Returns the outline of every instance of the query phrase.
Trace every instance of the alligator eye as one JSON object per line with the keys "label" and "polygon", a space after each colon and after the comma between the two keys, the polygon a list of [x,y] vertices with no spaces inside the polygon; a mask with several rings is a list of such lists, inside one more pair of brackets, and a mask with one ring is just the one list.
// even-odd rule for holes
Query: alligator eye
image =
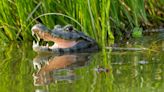
{"label": "alligator eye", "polygon": [[71,26],[68,28],[71,32],[73,30],[73,26]]}
{"label": "alligator eye", "polygon": [[66,31],[71,32],[73,31],[73,26],[71,25],[67,25],[65,28]]}

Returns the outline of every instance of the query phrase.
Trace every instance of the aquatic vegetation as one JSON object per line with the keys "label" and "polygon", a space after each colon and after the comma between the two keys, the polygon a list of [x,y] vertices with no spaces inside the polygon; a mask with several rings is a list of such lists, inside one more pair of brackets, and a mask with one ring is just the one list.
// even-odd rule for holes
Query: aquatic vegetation
{"label": "aquatic vegetation", "polygon": [[136,27],[133,29],[132,36],[132,37],[137,38],[142,37],[144,35],[142,33],[143,29],[138,27]]}

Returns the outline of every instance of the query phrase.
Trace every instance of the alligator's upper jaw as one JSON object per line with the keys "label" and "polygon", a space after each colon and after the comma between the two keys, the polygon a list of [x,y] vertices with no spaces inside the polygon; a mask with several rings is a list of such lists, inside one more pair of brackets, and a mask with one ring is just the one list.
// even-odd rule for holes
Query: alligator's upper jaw
{"label": "alligator's upper jaw", "polygon": [[41,27],[35,26],[32,28],[32,34],[34,35],[35,34],[36,35],[38,40],[37,43],[34,43],[33,41],[33,47],[39,46],[39,42],[41,38],[42,39],[45,41],[50,41],[54,42],[54,45],[53,46],[49,46],[48,44],[45,46],[41,46],[41,47],[53,49],[54,48],[69,48],[77,44],[77,42],[73,40],[67,40],[57,37],[52,36],[49,32],[45,31],[44,33],[44,31]]}

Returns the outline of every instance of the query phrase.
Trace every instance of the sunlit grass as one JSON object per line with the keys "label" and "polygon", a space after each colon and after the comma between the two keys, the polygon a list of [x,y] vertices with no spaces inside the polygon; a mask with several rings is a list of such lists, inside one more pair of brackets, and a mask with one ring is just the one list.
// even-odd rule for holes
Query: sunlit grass
{"label": "sunlit grass", "polygon": [[[113,1],[107,0],[88,0],[84,1],[78,0],[49,0],[35,1],[23,0],[25,1],[19,0],[1,0],[0,3],[0,39],[5,42],[9,42],[14,40],[16,41],[31,40],[32,38],[30,28],[31,30],[32,25],[36,24],[36,23],[40,22],[51,28],[55,25],[58,24],[64,25],[69,24],[73,24],[76,28],[97,40],[103,47],[108,45],[109,40],[113,40],[115,35],[115,38],[127,36],[124,34],[132,33],[134,28],[137,27],[151,28],[156,27],[158,28],[164,19],[162,16],[164,15],[163,9],[164,1],[162,0],[157,2],[153,0],[145,1],[147,0],[111,0]],[[55,13],[60,15],[55,16]]]}

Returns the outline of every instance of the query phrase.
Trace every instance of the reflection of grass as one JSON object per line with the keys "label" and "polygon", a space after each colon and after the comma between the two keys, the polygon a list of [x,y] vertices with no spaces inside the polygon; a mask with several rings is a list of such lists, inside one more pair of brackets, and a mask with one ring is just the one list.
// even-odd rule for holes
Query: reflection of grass
{"label": "reflection of grass", "polygon": [[[27,42],[22,45],[12,44],[7,48],[3,49],[4,47],[0,50],[0,53],[3,57],[0,58],[0,91],[5,92],[11,92],[11,90],[15,92],[34,92],[34,90],[39,89],[49,90],[49,92],[53,92],[55,91],[59,92],[68,91],[68,90],[72,92],[85,92],[109,92],[114,92],[127,91],[127,90],[136,92],[145,90],[147,91],[152,88],[155,90],[162,90],[162,88],[163,82],[162,77],[164,74],[162,71],[163,69],[163,65],[162,60],[164,59],[163,56],[163,52],[158,53],[138,52],[127,52],[123,54],[113,54],[113,52],[108,52],[104,51],[100,53],[96,53],[91,60],[88,65],[83,67],[77,68],[76,67],[75,72],[77,80],[72,81],[72,83],[68,83],[68,81],[61,82],[57,82],[55,81],[49,85],[48,86],[34,87],[33,84],[33,79],[32,75],[34,71],[33,68],[32,61],[31,57],[32,58],[34,54],[31,49],[29,43]],[[109,69],[109,72],[104,72],[98,73],[97,71],[93,70],[98,67],[98,66]],[[145,64],[140,64],[139,61],[140,61],[144,60],[149,62]],[[151,59],[154,58],[153,60]]]}
{"label": "reflection of grass", "polygon": [[[156,2],[153,0],[145,1],[147,0],[112,0],[110,3],[110,0],[89,0],[85,1],[77,0],[63,0],[65,1],[53,0],[32,1],[26,0],[25,1],[19,0],[14,1],[12,0],[1,0],[0,3],[0,36],[1,40],[5,41],[18,40],[23,40],[32,39],[30,29],[32,25],[32,24],[36,24],[33,21],[31,25],[32,20],[40,15],[48,13],[56,13],[68,16],[72,19],[70,19],[66,17],[60,16],[51,15],[43,16],[37,19],[37,21],[39,21],[52,28],[55,24],[60,24],[64,25],[70,23],[74,25],[79,29],[81,28],[72,20],[73,19],[79,22],[82,26],[85,29],[81,31],[83,31],[94,38],[99,42],[104,44],[105,45],[106,41],[110,39],[113,39],[113,35],[112,32],[116,33],[118,35],[115,37],[122,36],[120,37],[125,36],[124,33],[129,33],[129,29],[130,30],[136,27],[143,27],[147,28],[151,27],[155,27],[159,26],[162,22],[161,20],[164,20],[162,16],[164,14],[162,5],[164,4],[164,0],[158,0],[160,1]],[[29,25],[31,26],[26,26]],[[110,30],[112,29],[113,31]]]}
{"label": "reflection of grass", "polygon": [[[10,46],[8,47],[1,47],[3,48],[7,48],[2,52],[0,52],[4,59],[1,59],[0,66],[0,91],[3,92],[11,92],[11,90],[15,92],[27,92],[29,90],[33,90],[28,88],[32,88],[33,84],[32,75],[33,68],[32,70],[31,63],[32,63],[30,58],[33,56],[33,52],[32,54],[29,50],[25,50],[28,49],[26,48],[31,49],[27,46],[25,46],[26,44],[23,46],[18,48],[19,45],[15,44],[10,44]],[[26,52],[28,51],[28,53]],[[28,83],[28,87],[27,85]]]}
{"label": "reflection of grass", "polygon": [[[163,83],[162,77],[164,74],[162,71],[163,69],[163,63],[162,65],[163,57],[163,53],[161,52],[154,53],[150,53],[147,51],[144,51],[140,52],[127,52],[123,54],[113,54],[112,52],[112,57],[113,57],[111,61],[112,62],[113,74],[116,82],[115,82],[117,86],[115,86],[115,89],[116,91],[119,85],[121,91],[125,91],[129,90],[134,92],[143,91],[147,92],[151,90],[149,89],[153,89],[156,91],[162,92],[163,86],[162,87]],[[143,61],[148,62],[146,63],[140,63]],[[117,91],[115,92],[120,92],[118,91]]]}

